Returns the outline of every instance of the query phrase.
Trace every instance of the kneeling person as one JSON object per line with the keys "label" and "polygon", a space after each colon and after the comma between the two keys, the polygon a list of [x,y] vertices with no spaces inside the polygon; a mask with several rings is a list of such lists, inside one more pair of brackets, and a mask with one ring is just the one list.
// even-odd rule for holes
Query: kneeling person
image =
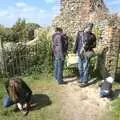
{"label": "kneeling person", "polygon": [[103,97],[112,97],[112,85],[113,81],[114,81],[112,77],[107,77],[103,82],[101,85],[100,92],[100,96]]}
{"label": "kneeling person", "polygon": [[4,107],[8,107],[14,104],[16,104],[16,105],[19,109],[20,111],[24,113],[24,115],[27,115],[29,111],[30,107],[30,103],[32,92],[31,90],[23,80],[21,79],[15,78],[17,79],[13,79],[9,80],[5,83],[5,87],[8,94],[9,95],[5,97],[4,103]]}

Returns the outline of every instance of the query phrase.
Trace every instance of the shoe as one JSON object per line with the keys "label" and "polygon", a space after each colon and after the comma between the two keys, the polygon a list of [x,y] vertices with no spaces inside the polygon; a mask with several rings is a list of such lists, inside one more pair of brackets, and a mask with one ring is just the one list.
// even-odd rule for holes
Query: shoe
{"label": "shoe", "polygon": [[58,84],[64,84],[63,80],[62,82],[58,82]]}
{"label": "shoe", "polygon": [[78,83],[82,83],[81,79],[80,81],[79,79]]}
{"label": "shoe", "polygon": [[85,83],[82,83],[81,82],[80,87],[85,87],[89,84]]}
{"label": "shoe", "polygon": [[79,81],[77,82],[81,84],[82,82],[83,81]]}

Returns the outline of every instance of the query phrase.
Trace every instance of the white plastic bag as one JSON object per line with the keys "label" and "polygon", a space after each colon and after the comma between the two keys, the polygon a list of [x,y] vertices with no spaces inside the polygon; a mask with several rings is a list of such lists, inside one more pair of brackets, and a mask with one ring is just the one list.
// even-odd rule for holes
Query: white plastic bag
{"label": "white plastic bag", "polygon": [[67,67],[77,67],[78,61],[78,55],[73,53],[69,53],[71,54],[68,54],[67,59]]}

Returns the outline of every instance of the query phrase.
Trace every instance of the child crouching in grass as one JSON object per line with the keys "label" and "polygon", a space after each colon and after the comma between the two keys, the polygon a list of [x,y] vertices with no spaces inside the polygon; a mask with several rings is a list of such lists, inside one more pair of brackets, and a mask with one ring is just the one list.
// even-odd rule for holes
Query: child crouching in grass
{"label": "child crouching in grass", "polygon": [[112,77],[110,76],[108,77],[104,80],[102,82],[100,86],[101,86],[100,91],[100,96],[103,97],[112,98],[113,91],[112,90],[112,84],[114,81]]}
{"label": "child crouching in grass", "polygon": [[16,105],[21,112],[25,115],[27,115],[29,111],[30,107],[30,103],[32,94],[32,92],[30,88],[28,86],[22,79],[17,78],[15,79],[8,80],[5,84],[5,87],[8,94],[9,95],[5,97],[4,102],[4,107],[8,107],[14,104],[16,104]]}

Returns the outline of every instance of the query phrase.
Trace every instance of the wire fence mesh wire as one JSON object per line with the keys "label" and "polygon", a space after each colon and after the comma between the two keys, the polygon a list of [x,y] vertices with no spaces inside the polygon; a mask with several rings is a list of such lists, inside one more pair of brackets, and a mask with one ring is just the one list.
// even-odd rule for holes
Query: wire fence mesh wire
{"label": "wire fence mesh wire", "polygon": [[[32,47],[28,47],[25,42],[21,42],[20,44],[16,45],[15,50],[14,47],[10,49],[11,48],[7,48],[1,47],[2,54],[1,52],[1,58],[3,58],[2,62],[4,63],[3,68],[1,66],[1,71],[3,71],[3,73],[9,76],[22,75],[26,73],[26,72],[30,72],[30,69],[32,65],[33,59],[34,58],[37,56],[38,52],[37,53],[37,49],[36,47],[38,46],[36,42],[36,45]],[[2,56],[3,54],[3,57]]]}

